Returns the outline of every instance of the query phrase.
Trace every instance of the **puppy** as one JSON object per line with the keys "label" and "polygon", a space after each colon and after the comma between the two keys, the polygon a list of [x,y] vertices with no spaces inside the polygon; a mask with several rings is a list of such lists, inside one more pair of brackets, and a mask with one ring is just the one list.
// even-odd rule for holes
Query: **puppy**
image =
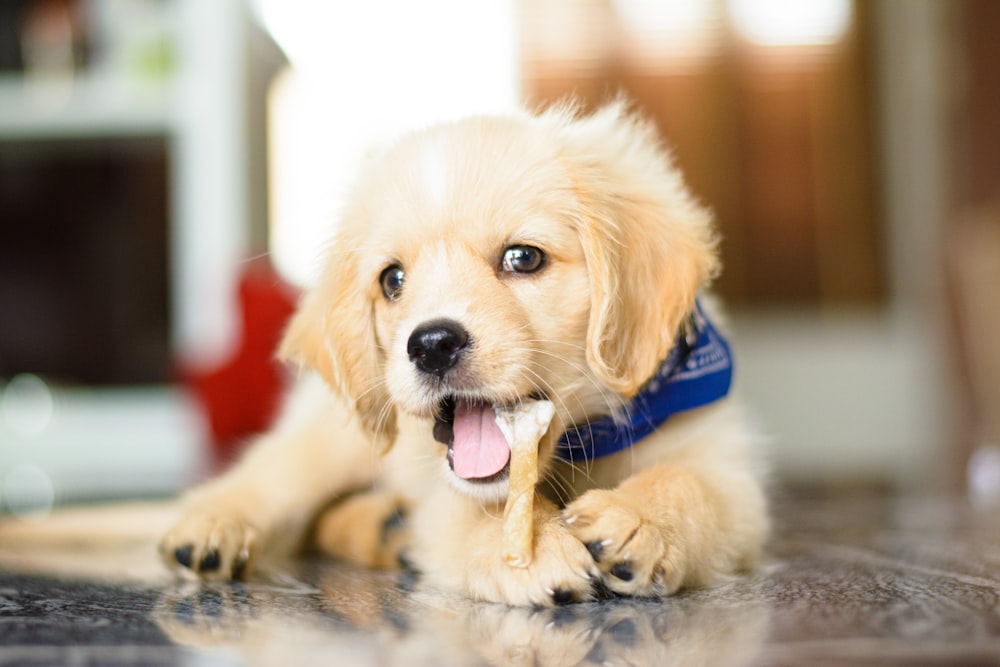
{"label": "puppy", "polygon": [[[187,495],[184,515],[163,538],[159,549],[167,565],[209,578],[242,578],[260,561],[301,547],[306,536],[328,553],[371,567],[393,566],[403,556],[429,586],[485,601],[542,606],[588,600],[605,593],[650,597],[719,582],[756,564],[769,526],[755,434],[730,389],[732,355],[701,293],[719,269],[710,214],[693,200],[652,127],[618,101],[587,117],[568,106],[516,117],[474,118],[410,134],[364,164],[326,253],[321,279],[304,297],[280,346],[280,355],[304,369],[279,421],[228,473]],[[494,408],[540,398],[554,402],[557,416],[539,446],[539,476],[534,513],[534,559],[527,569],[506,566],[499,549],[511,454],[493,426]]]}

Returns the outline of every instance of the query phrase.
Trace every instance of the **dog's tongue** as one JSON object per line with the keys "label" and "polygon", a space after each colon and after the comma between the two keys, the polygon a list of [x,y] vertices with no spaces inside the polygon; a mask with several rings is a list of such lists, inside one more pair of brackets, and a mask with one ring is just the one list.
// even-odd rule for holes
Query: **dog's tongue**
{"label": "dog's tongue", "polygon": [[510,457],[510,448],[504,436],[497,425],[494,410],[489,405],[473,404],[460,400],[456,403],[453,429],[454,437],[452,448],[452,468],[459,477],[466,479],[477,479],[489,477],[498,473],[505,467]]}

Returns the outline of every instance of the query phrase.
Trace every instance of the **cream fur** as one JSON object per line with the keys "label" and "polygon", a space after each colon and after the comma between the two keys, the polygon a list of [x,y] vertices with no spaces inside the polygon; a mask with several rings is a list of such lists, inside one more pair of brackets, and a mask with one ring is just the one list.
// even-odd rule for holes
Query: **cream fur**
{"label": "cream fur", "polygon": [[[567,425],[618,410],[650,377],[673,343],[682,320],[718,269],[712,218],[690,195],[650,124],[629,113],[620,101],[584,118],[568,107],[509,118],[477,118],[413,133],[365,163],[330,246],[322,278],[306,296],[287,330],[280,354],[306,369],[281,421],[229,473],[188,495],[186,515],[165,535],[160,550],[173,568],[177,549],[190,545],[194,570],[207,553],[219,554],[220,567],[199,573],[206,577],[227,577],[274,551],[297,547],[310,524],[331,499],[362,488],[365,492],[319,516],[314,537],[325,551],[372,566],[389,562],[379,528],[390,510],[405,507],[411,519],[408,555],[429,585],[485,600],[537,606],[591,598],[598,583],[621,594],[655,596],[720,581],[757,562],[768,527],[756,438],[734,397],[679,416],[631,449],[606,459],[570,464],[552,459],[555,438]],[[557,416],[539,454],[545,480],[536,510],[536,557],[530,569],[505,567],[498,549],[505,481],[482,485],[457,479],[445,462],[445,447],[432,439],[432,417],[445,395],[466,395],[499,402],[513,402],[540,391],[556,404]],[[475,340],[464,360],[439,383],[418,372],[407,356],[407,338],[417,325],[443,316],[460,322]],[[509,274],[499,269],[502,252],[513,244],[542,248],[548,261],[537,274]],[[403,292],[391,301],[382,294],[378,276],[391,263],[405,269]]]}

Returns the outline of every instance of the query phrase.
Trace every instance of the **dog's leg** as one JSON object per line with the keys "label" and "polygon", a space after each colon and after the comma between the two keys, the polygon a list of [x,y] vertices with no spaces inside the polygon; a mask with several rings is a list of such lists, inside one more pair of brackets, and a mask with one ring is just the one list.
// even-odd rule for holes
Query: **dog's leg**
{"label": "dog's leg", "polygon": [[669,595],[682,588],[715,584],[739,571],[752,568],[758,560],[768,528],[765,497],[756,471],[740,461],[739,447],[730,442],[719,448],[706,440],[686,446],[662,463],[646,469],[612,489],[597,489],[586,492],[563,511],[570,530],[587,547],[604,576],[604,584],[615,593],[647,597]]}
{"label": "dog's leg", "polygon": [[312,537],[312,545],[324,554],[369,568],[392,569],[405,565],[405,552],[409,542],[409,533],[406,526],[408,510],[403,499],[395,495],[378,491],[371,491],[352,495],[336,503],[321,513],[316,522]]}
{"label": "dog's leg", "polygon": [[262,555],[288,553],[299,547],[305,530],[320,507],[334,497],[350,489],[370,485],[377,457],[350,410],[336,401],[323,386],[309,379],[294,392],[275,428],[252,446],[243,459],[225,474],[188,494],[184,500],[181,517],[160,541],[160,554],[169,567],[188,570],[208,579],[229,579],[244,576]]}

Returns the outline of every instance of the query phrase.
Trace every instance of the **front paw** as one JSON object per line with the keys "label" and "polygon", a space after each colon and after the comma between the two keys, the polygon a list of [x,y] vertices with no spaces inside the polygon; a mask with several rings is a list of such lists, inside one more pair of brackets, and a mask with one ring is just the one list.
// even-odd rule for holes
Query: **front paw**
{"label": "front paw", "polygon": [[258,543],[258,531],[241,518],[224,514],[197,510],[189,513],[180,519],[162,538],[159,545],[160,556],[169,568],[193,573],[204,579],[217,580],[239,579],[245,576],[251,568]]}
{"label": "front paw", "polygon": [[565,509],[563,515],[570,532],[585,546],[602,573],[604,585],[615,593],[628,596],[657,597],[672,594],[678,590],[684,582],[687,567],[682,547],[685,540],[676,526],[671,526],[658,517],[650,516],[645,506],[618,490],[593,490],[580,497]]}
{"label": "front paw", "polygon": [[500,539],[492,542],[488,559],[478,559],[466,575],[467,592],[475,599],[521,606],[548,607],[592,600],[600,577],[592,559],[585,546],[569,533],[565,524],[556,514],[542,522],[536,521],[534,552],[531,563],[525,568],[511,566],[504,562],[499,547]]}

